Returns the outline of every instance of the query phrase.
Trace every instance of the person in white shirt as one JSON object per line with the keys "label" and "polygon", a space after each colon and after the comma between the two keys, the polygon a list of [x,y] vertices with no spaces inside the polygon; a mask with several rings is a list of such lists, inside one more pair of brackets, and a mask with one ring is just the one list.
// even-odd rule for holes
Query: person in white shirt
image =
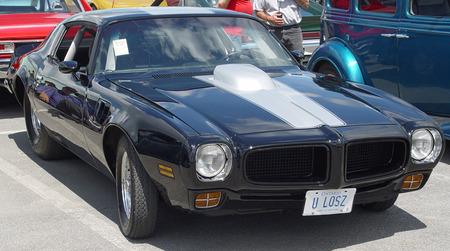
{"label": "person in white shirt", "polygon": [[309,0],[254,0],[253,6],[256,16],[267,23],[272,29],[276,36],[289,51],[299,50],[303,52],[303,42],[302,31],[299,25],[302,18],[301,16],[300,7],[307,8],[309,5]]}

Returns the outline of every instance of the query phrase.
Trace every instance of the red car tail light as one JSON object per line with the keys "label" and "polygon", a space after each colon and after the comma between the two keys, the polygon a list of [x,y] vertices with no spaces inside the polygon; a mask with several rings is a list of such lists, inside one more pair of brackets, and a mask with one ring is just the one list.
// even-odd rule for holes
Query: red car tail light
{"label": "red car tail light", "polygon": [[0,53],[13,53],[14,51],[14,43],[10,42],[0,42]]}

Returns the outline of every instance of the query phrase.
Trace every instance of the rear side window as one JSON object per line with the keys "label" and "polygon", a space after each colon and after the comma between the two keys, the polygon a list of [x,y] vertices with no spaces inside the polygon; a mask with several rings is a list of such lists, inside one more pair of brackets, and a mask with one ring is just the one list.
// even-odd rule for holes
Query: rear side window
{"label": "rear side window", "polygon": [[65,61],[77,61],[80,67],[84,67],[88,64],[92,46],[96,34],[96,30],[79,25],[75,26],[69,27],[56,52],[56,57],[60,62]]}
{"label": "rear side window", "polygon": [[348,10],[349,8],[349,6],[350,0],[331,0],[330,3],[330,7],[339,9]]}
{"label": "rear side window", "polygon": [[358,0],[358,8],[363,11],[372,12],[382,13],[393,14],[395,13],[397,4],[397,0]]}
{"label": "rear side window", "polygon": [[450,15],[450,0],[412,0],[411,3],[411,14],[416,15],[424,16],[443,17],[449,17]]}

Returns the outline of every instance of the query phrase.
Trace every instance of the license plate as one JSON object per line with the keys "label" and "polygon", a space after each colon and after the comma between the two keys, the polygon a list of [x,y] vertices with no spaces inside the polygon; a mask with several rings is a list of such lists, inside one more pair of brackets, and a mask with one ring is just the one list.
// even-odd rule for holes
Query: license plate
{"label": "license plate", "polygon": [[324,215],[350,213],[352,209],[353,204],[354,196],[356,192],[356,188],[347,188],[349,189],[325,190],[315,190],[307,191],[305,198],[305,204],[303,212],[303,216]]}

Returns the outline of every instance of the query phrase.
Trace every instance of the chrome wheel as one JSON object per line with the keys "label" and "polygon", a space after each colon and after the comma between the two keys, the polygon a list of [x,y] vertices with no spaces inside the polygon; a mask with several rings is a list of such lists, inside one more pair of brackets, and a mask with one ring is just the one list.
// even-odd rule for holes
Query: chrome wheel
{"label": "chrome wheel", "polygon": [[153,234],[156,224],[159,196],[157,189],[141,162],[132,144],[126,136],[122,136],[118,142],[116,158],[116,189],[119,218],[121,230],[126,237],[135,239],[142,238],[147,238]]}
{"label": "chrome wheel", "polygon": [[126,216],[129,220],[130,216],[131,208],[131,180],[130,161],[127,152],[124,152],[122,159],[121,176],[121,188],[122,194],[121,192],[122,197],[123,205]]}
{"label": "chrome wheel", "polygon": [[39,137],[40,135],[41,128],[41,124],[35,113],[33,109],[31,109],[31,118],[32,126],[33,130],[36,135],[36,137]]}

